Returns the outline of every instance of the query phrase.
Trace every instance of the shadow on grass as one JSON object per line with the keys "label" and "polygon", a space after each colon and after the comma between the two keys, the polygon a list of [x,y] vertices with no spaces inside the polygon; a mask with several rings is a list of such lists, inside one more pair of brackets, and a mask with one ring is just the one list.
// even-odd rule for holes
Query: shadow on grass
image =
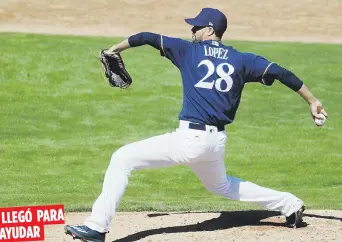
{"label": "shadow on grass", "polygon": [[[123,242],[136,241],[144,238],[149,236],[166,233],[181,233],[203,231],[213,231],[227,229],[235,227],[250,226],[283,226],[283,223],[268,222],[260,221],[270,217],[278,216],[281,214],[278,212],[259,210],[253,210],[251,211],[239,211],[221,212],[220,216],[216,218],[204,221],[200,223],[188,225],[167,227],[152,229],[138,232],[120,239],[115,240],[112,242]],[[168,216],[168,213],[153,213],[148,215],[148,217]],[[188,212],[192,214],[194,212]],[[177,214],[176,212],[171,214]],[[183,213],[177,213],[180,214],[185,214]]]}

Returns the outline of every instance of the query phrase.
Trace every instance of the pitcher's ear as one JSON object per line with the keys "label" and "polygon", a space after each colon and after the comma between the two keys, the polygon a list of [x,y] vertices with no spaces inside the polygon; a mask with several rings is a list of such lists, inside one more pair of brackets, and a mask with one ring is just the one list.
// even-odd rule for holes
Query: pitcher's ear
{"label": "pitcher's ear", "polygon": [[209,26],[208,29],[208,36],[214,35],[215,34],[215,30],[213,28]]}

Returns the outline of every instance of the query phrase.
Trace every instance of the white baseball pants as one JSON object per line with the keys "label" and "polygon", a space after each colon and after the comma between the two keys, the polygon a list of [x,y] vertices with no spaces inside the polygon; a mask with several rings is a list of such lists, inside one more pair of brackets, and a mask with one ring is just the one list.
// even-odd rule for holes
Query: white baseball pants
{"label": "white baseball pants", "polygon": [[150,138],[123,146],[112,155],[110,163],[105,175],[102,192],[93,205],[91,214],[86,220],[84,224],[90,228],[99,232],[107,232],[120,200],[124,193],[128,182],[128,177],[132,171],[148,168],[152,168],[165,167],[175,165],[186,165],[190,167],[208,190],[216,194],[232,200],[249,202],[257,204],[268,210],[279,210],[283,215],[288,216],[299,209],[304,203],[299,199],[290,193],[277,191],[259,186],[250,182],[241,180],[235,177],[227,176],[224,161],[225,148],[227,137],[225,131],[218,131],[216,127],[210,126],[206,126],[206,131],[189,129],[189,122],[185,121],[180,121],[180,125],[174,132]]}

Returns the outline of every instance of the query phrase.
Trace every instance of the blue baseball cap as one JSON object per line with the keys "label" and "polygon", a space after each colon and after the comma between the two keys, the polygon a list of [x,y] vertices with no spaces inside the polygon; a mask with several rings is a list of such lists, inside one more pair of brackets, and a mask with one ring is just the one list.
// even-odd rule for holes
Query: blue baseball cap
{"label": "blue baseball cap", "polygon": [[199,14],[194,18],[186,18],[184,21],[190,25],[195,26],[202,27],[208,26],[212,27],[216,31],[225,32],[227,28],[227,19],[225,15],[220,11],[218,9],[208,8],[203,8]]}

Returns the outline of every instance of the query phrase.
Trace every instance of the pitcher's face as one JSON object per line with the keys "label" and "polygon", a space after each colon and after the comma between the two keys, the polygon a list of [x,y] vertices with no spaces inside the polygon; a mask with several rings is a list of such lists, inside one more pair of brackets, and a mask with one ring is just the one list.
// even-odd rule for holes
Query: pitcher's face
{"label": "pitcher's face", "polygon": [[204,26],[195,26],[191,29],[192,33],[192,38],[194,42],[206,40],[210,39],[210,35],[211,37],[214,33],[214,31],[212,27]]}
{"label": "pitcher's face", "polygon": [[200,41],[203,40],[203,36],[205,32],[206,27],[204,26],[195,26],[191,29],[192,33],[192,38],[194,42]]}

